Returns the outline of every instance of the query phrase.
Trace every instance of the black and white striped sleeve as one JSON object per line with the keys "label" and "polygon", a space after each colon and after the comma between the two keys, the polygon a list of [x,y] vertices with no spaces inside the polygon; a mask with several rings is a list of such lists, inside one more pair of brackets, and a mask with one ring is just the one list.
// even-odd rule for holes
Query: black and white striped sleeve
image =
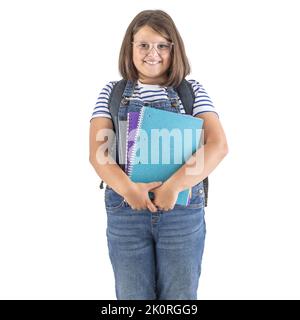
{"label": "black and white striped sleeve", "polygon": [[195,97],[195,99],[193,109],[193,116],[195,116],[205,112],[212,112],[216,113],[218,117],[219,117],[218,113],[211,99],[208,95],[202,84],[201,84],[195,80],[188,80],[191,84],[194,91]]}
{"label": "black and white striped sleeve", "polygon": [[90,119],[91,120],[96,117],[106,117],[110,119],[111,119],[111,115],[109,111],[108,103],[110,95],[114,85],[118,82],[116,81],[110,81],[101,91],[98,97],[95,105],[93,111],[92,115]]}

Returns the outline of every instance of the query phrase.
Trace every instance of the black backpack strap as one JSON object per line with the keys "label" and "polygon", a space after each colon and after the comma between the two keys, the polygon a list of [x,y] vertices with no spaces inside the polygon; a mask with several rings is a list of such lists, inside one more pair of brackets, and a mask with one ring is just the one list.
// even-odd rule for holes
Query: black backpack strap
{"label": "black backpack strap", "polygon": [[[193,107],[195,99],[195,96],[193,88],[192,89],[192,84],[185,79],[183,79],[183,80],[176,89],[177,92],[179,96],[185,110],[186,114],[192,115],[193,111]],[[203,184],[205,196],[205,207],[207,206],[208,196],[208,177],[207,177],[203,180]]]}
{"label": "black backpack strap", "polygon": [[183,79],[183,80],[176,89],[177,92],[184,107],[186,114],[192,115],[194,102],[195,100],[195,95],[191,84],[185,79]]}
{"label": "black backpack strap", "polygon": [[[119,81],[113,86],[108,102],[108,105],[110,113],[112,118],[113,126],[116,136],[116,142],[114,145],[116,153],[116,161],[118,164],[119,160],[118,149],[119,134],[119,130],[117,130],[119,126],[118,121],[118,113],[121,101],[123,94],[127,81],[127,80],[123,79]],[[103,189],[103,181],[102,179],[99,187],[101,188],[99,189]]]}
{"label": "black backpack strap", "polygon": [[112,89],[108,102],[108,105],[110,113],[112,117],[112,120],[114,125],[114,129],[115,131],[118,126],[118,113],[122,97],[127,81],[124,78],[116,83]]}

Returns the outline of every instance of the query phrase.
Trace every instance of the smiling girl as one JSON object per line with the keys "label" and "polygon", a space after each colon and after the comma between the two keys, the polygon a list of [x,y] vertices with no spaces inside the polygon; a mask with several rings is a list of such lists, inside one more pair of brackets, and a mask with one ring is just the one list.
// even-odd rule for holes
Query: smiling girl
{"label": "smiling girl", "polygon": [[[101,179],[106,183],[105,196],[105,206],[107,214],[107,239],[109,254],[115,277],[115,286],[117,299],[159,300],[182,299],[196,299],[206,232],[205,217],[205,202],[203,180],[213,171],[226,155],[228,150],[225,134],[220,122],[218,114],[210,98],[202,85],[197,80],[187,80],[195,95],[192,116],[204,119],[204,144],[191,159],[190,165],[204,158],[203,170],[192,175],[187,173],[188,164],[184,164],[170,178],[163,182],[140,183],[132,182],[120,165],[113,160],[105,164],[97,162],[97,150],[105,141],[97,141],[97,133],[104,129],[114,129],[109,107],[110,95],[117,81],[111,81],[102,90],[93,111],[90,123],[90,162]],[[146,10],[139,13],[128,26],[120,51],[119,66],[120,73],[127,82],[123,95],[128,97],[128,105],[120,107],[119,120],[126,119],[127,113],[147,105],[171,112],[185,113],[185,108],[175,90],[190,72],[190,68],[182,39],[172,19],[166,12],[159,10]],[[192,196],[188,207],[175,204],[180,191],[192,187]],[[155,195],[153,201],[149,197],[149,190]],[[174,105],[174,98],[178,103]]]}

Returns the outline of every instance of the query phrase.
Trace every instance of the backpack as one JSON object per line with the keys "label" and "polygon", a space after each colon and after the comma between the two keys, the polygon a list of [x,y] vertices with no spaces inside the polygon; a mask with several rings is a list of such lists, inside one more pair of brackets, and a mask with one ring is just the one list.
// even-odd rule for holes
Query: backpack
{"label": "backpack", "polygon": [[[127,80],[123,79],[115,84],[112,90],[108,103],[109,108],[112,118],[114,130],[116,134],[116,150],[118,150],[118,136],[119,130],[115,130],[118,128],[118,113],[122,97],[126,86]],[[183,79],[183,80],[178,87],[174,88],[179,96],[182,103],[184,107],[186,114],[192,115],[193,107],[194,102],[195,98],[194,92],[191,84],[187,80]],[[205,196],[205,207],[207,207],[208,193],[208,176],[203,181],[204,192]],[[102,179],[99,188],[103,190],[103,185],[104,181]],[[118,158],[118,152],[116,152],[116,162],[119,163]],[[124,165],[119,165],[124,171]]]}

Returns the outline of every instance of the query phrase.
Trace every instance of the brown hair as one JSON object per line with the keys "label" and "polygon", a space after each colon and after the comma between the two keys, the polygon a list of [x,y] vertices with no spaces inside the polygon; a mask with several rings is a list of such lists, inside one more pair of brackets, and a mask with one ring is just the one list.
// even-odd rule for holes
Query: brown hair
{"label": "brown hair", "polygon": [[133,63],[132,43],[134,35],[138,32],[141,27],[148,26],[151,28],[169,41],[174,43],[171,53],[171,63],[168,72],[168,81],[163,85],[177,87],[180,83],[191,71],[187,56],[186,55],[183,41],[171,17],[165,12],[161,10],[145,10],[137,14],[128,27],[125,34],[121,47],[119,57],[119,71],[124,79],[135,81],[138,79],[138,72]]}

